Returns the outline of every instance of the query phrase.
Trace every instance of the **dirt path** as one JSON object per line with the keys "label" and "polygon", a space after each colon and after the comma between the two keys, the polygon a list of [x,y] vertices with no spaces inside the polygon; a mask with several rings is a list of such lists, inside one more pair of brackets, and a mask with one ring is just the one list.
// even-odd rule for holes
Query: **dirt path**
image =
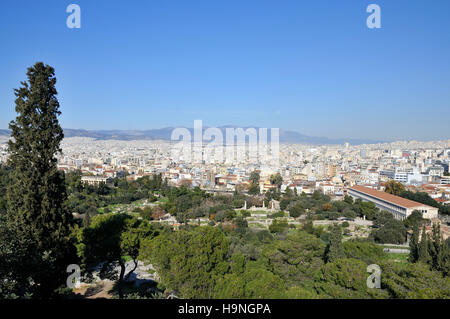
{"label": "dirt path", "polygon": [[97,298],[111,299],[113,296],[109,293],[112,289],[114,284],[114,282],[110,281],[102,281],[92,285],[83,285],[79,288],[74,290],[74,293],[79,294],[85,298],[88,299],[99,299]]}

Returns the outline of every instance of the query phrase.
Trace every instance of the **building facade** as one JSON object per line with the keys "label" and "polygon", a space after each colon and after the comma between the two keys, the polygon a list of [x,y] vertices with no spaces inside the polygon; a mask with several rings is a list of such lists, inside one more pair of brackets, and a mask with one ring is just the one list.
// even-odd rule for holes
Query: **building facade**
{"label": "building facade", "polygon": [[87,184],[97,186],[101,183],[106,183],[104,184],[110,185],[113,183],[113,179],[112,177],[94,176],[82,176],[81,179],[82,182]]}
{"label": "building facade", "polygon": [[373,203],[381,210],[387,211],[393,214],[396,219],[403,220],[409,216],[414,210],[418,210],[423,214],[423,218],[433,219],[438,217],[438,208],[426,205],[394,195],[379,191],[366,187],[360,185],[349,188],[347,191],[348,195],[355,199],[359,198],[364,201],[368,201]]}

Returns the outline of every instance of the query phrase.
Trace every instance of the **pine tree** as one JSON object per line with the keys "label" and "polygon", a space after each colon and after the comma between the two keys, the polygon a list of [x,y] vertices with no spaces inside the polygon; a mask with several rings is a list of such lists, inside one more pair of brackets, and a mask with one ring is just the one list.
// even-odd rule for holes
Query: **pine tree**
{"label": "pine tree", "polygon": [[419,248],[419,229],[417,223],[415,223],[413,227],[413,233],[410,240],[409,245],[410,247],[409,262],[414,263],[418,261],[419,253],[418,254]]}
{"label": "pine tree", "polygon": [[340,226],[339,225],[335,225],[330,233],[329,242],[326,248],[325,253],[325,262],[332,262],[340,258],[344,258],[345,256],[342,244],[342,231]]}
{"label": "pine tree", "polygon": [[56,97],[57,93],[55,86],[56,80],[54,70],[51,66],[39,62],[27,70],[28,82],[21,82],[22,87],[15,89],[16,98],[15,102],[18,115],[9,125],[12,139],[8,143],[9,156],[7,165],[11,168],[10,181],[7,192],[8,205],[7,218],[8,227],[14,232],[15,236],[23,241],[31,242],[36,256],[36,263],[34,268],[24,275],[31,277],[34,283],[33,288],[37,296],[48,297],[52,294],[53,290],[64,282],[63,278],[67,277],[66,268],[72,262],[73,246],[69,239],[73,218],[64,205],[67,196],[64,179],[64,175],[57,170],[55,154],[61,152],[60,143],[63,138],[63,131],[58,122],[59,110],[59,103]]}

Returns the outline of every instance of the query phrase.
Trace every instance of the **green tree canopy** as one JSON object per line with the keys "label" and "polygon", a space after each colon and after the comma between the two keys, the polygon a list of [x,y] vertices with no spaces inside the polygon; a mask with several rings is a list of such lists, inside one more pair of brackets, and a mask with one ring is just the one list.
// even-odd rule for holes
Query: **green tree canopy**
{"label": "green tree canopy", "polygon": [[[113,276],[118,278],[119,298],[123,297],[122,287],[123,281],[136,269],[141,241],[145,238],[151,238],[159,233],[145,221],[140,221],[126,214],[113,214],[108,214],[98,215],[92,218],[90,225],[79,230],[77,234],[78,243],[77,248],[78,254],[82,261],[82,266],[84,271],[89,271],[99,264],[105,262],[111,266],[120,265],[120,272],[118,276]],[[130,256],[134,262],[134,268],[127,274],[125,274],[125,256]]]}
{"label": "green tree canopy", "polygon": [[402,183],[394,180],[389,180],[385,185],[385,192],[391,194],[398,196],[400,196],[401,193],[405,191],[405,189]]}
{"label": "green tree canopy", "polygon": [[227,272],[229,265],[227,258],[229,250],[229,241],[221,230],[215,227],[205,226],[195,228],[192,230],[182,230],[169,234],[163,234],[151,240],[144,240],[140,253],[140,257],[151,262],[157,270],[161,278],[161,283],[168,289],[176,292],[185,298],[211,298],[214,294],[216,280],[222,276]]}
{"label": "green tree canopy", "polygon": [[341,227],[338,226],[340,225],[334,225],[331,230],[329,238],[329,242],[326,248],[325,253],[325,262],[332,262],[340,258],[344,258],[345,256],[344,251],[342,245],[342,231]]}
{"label": "green tree canopy", "polygon": [[318,238],[303,231],[297,231],[296,233],[288,235],[285,240],[277,240],[265,246],[261,253],[261,258],[268,270],[281,277],[290,286],[305,286],[310,285],[315,273],[323,264],[323,256],[325,248],[325,244]]}
{"label": "green tree canopy", "polygon": [[371,289],[367,287],[367,278],[369,274],[367,271],[367,264],[360,260],[354,259],[343,258],[324,264],[316,276],[315,287],[321,298],[346,299],[362,299],[378,297],[388,297],[387,293],[378,289]]}
{"label": "green tree canopy", "polygon": [[[60,143],[63,138],[63,131],[58,122],[59,110],[59,104],[57,97],[55,71],[51,66],[38,62],[27,70],[27,81],[21,82],[22,87],[15,89],[17,118],[10,122],[11,138],[8,143],[9,156],[7,165],[11,169],[7,191],[7,213],[5,222],[14,239],[29,247],[23,247],[23,251],[33,251],[34,266],[31,266],[20,275],[31,279],[34,292],[36,297],[49,297],[55,289],[65,283],[67,266],[77,261],[73,244],[70,239],[73,223],[72,215],[66,208],[64,203],[67,197],[64,175],[57,170],[57,160],[55,155],[61,151]],[[3,246],[0,250],[0,254],[4,253]],[[28,290],[23,286],[22,292]],[[19,264],[17,269],[21,268]]]}
{"label": "green tree canopy", "polygon": [[281,175],[280,173],[276,173],[276,174],[270,176],[270,183],[273,185],[277,185],[278,188],[280,188],[282,184],[283,180]]}
{"label": "green tree canopy", "polygon": [[259,184],[260,176],[259,172],[255,171],[252,171],[250,174],[249,181],[250,181],[252,185],[257,185]]}

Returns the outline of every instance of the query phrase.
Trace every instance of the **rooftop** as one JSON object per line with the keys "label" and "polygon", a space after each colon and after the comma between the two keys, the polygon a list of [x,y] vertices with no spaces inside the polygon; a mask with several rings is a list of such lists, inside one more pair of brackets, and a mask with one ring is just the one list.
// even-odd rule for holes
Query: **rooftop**
{"label": "rooftop", "polygon": [[362,192],[373,197],[389,202],[405,208],[411,208],[421,206],[432,207],[418,202],[407,199],[394,195],[376,190],[366,187],[358,185],[355,186],[351,187],[350,189],[357,191]]}

